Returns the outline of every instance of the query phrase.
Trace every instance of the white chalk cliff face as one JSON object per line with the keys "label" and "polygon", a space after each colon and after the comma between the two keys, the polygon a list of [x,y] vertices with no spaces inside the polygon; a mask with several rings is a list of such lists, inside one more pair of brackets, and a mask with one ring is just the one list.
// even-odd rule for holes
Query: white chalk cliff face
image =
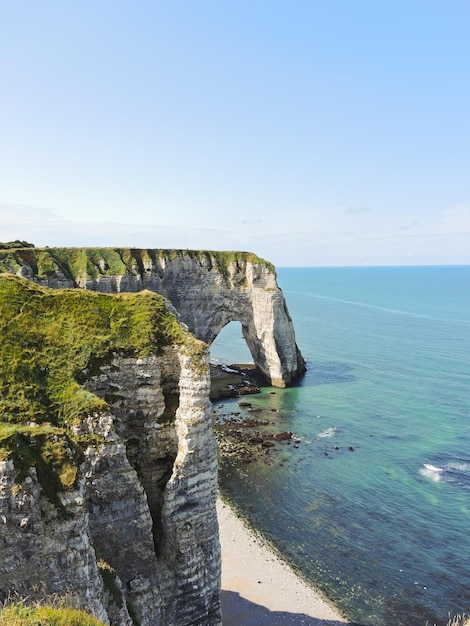
{"label": "white chalk cliff face", "polygon": [[97,249],[61,249],[49,248],[44,250],[36,249],[9,251],[4,259],[0,258],[0,270],[11,271],[49,287],[78,287],[109,293],[125,291],[134,292],[146,289],[157,292],[167,298],[175,308],[181,320],[197,338],[210,344],[230,321],[239,321],[247,344],[256,365],[271,384],[278,387],[289,385],[305,372],[305,362],[296,344],[294,329],[283,294],[277,284],[273,265],[249,253],[233,253],[180,250]]}
{"label": "white chalk cliff face", "polygon": [[75,427],[75,435],[97,441],[86,448],[74,489],[54,494],[53,502],[41,482],[35,467],[30,467],[19,481],[19,471],[11,458],[0,463],[0,595],[2,599],[15,592],[22,596],[69,592],[80,599],[83,606],[103,622],[119,626],[186,626],[190,624],[213,626],[220,624],[220,551],[215,505],[217,485],[217,454],[212,429],[212,409],[209,398],[208,354],[204,347],[192,354],[177,346],[170,346],[161,355],[137,358],[117,356],[87,374],[87,389],[108,399],[109,414],[90,416]]}

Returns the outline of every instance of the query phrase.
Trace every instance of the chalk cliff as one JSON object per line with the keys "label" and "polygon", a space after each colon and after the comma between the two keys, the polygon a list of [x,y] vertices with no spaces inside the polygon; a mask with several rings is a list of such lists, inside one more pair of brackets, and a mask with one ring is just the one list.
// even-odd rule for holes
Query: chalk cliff
{"label": "chalk cliff", "polygon": [[0,248],[0,328],[0,602],[13,592],[30,597],[69,592],[96,617],[113,626],[214,626],[220,624],[220,552],[215,504],[217,484],[217,451],[212,429],[212,409],[209,396],[208,346],[229,321],[239,321],[256,364],[271,384],[284,387],[301,375],[306,367],[296,344],[291,320],[272,265],[250,253],[169,250],[37,248]]}
{"label": "chalk cliff", "polygon": [[12,272],[49,287],[77,287],[106,293],[135,292],[146,289],[161,294],[171,302],[181,319],[198,339],[211,344],[223,327],[232,321],[240,321],[242,331],[255,363],[267,380],[274,386],[283,387],[295,381],[305,370],[304,360],[296,344],[293,326],[283,295],[277,284],[274,266],[251,253],[180,250],[157,250],[94,248],[30,248],[0,251],[0,271]]}
{"label": "chalk cliff", "polygon": [[52,290],[6,274],[0,276],[0,601],[13,592],[30,597],[69,592],[96,617],[115,626],[175,626],[220,624],[220,552],[216,514],[217,458],[212,428],[207,346],[180,326],[160,295],[149,293],[110,295],[74,290]]}

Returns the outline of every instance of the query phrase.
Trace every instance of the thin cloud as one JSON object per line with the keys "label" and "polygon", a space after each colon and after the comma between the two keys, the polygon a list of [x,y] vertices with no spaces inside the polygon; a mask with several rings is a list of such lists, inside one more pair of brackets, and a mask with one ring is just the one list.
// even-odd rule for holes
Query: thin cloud
{"label": "thin cloud", "polygon": [[60,219],[55,212],[45,209],[15,205],[0,205],[0,241],[8,241],[17,239],[29,241],[37,246],[69,246],[73,247],[88,246],[113,246],[153,248],[235,249],[237,245],[232,232],[213,229],[196,229],[153,224],[141,225],[104,222],[82,222]]}
{"label": "thin cloud", "polygon": [[306,243],[310,245],[316,242],[327,242],[335,240],[343,240],[351,237],[352,233],[349,231],[299,231],[297,232],[289,232],[268,234],[250,235],[248,241],[253,242],[257,242],[262,245],[264,243],[278,242],[286,246],[290,246],[294,247],[301,244]]}
{"label": "thin cloud", "polygon": [[[393,233],[357,234],[348,230],[310,230],[291,232],[256,233],[254,229],[245,228],[244,232],[211,228],[188,228],[152,224],[142,225],[105,222],[80,222],[59,218],[54,210],[5,204],[0,206],[0,241],[27,240],[38,246],[102,246],[117,247],[246,250],[254,252],[278,266],[294,265],[301,266],[312,265],[401,264],[406,263],[429,264],[470,263],[470,211],[465,207],[457,207],[440,216],[439,228],[429,231],[417,222],[412,222],[409,228],[398,229]],[[468,230],[464,228],[468,220]],[[444,223],[448,230],[444,232]]]}
{"label": "thin cloud", "polygon": [[25,205],[2,203],[0,205],[0,224],[7,222],[26,222],[31,220],[35,221],[44,220],[49,221],[58,219],[57,212],[49,208],[37,207]]}
{"label": "thin cloud", "polygon": [[422,224],[416,221],[415,221],[408,225],[404,225],[396,229],[396,230],[403,231],[409,231],[415,228],[418,228],[422,226]]}
{"label": "thin cloud", "polygon": [[373,210],[369,207],[365,206],[360,206],[358,207],[348,207],[346,210],[347,213],[352,214],[358,214],[367,213]]}
{"label": "thin cloud", "polygon": [[450,208],[442,212],[442,227],[445,232],[470,232],[470,208],[468,204],[461,204]]}

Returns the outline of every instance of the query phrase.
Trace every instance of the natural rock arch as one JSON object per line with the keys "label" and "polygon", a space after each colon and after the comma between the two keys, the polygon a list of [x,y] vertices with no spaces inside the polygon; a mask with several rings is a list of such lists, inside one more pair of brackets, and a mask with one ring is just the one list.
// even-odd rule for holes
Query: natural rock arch
{"label": "natural rock arch", "polygon": [[296,344],[294,329],[283,294],[277,284],[274,266],[251,253],[180,250],[140,249],[54,248],[25,250],[9,250],[0,253],[0,271],[13,271],[43,285],[54,287],[77,287],[110,293],[148,289],[166,297],[176,310],[181,320],[197,338],[211,344],[222,328],[232,321],[239,321],[247,344],[255,363],[268,382],[277,387],[286,387],[305,372],[305,362]]}
{"label": "natural rock arch", "polygon": [[234,321],[240,322],[243,335],[256,365],[273,386],[283,387],[294,381],[305,369],[304,362],[295,342],[295,334],[282,291],[278,287],[273,268],[265,262],[254,263],[244,258],[227,264],[225,273],[205,256],[196,263],[183,256],[165,264],[164,272],[155,272],[155,265],[143,281],[143,285],[154,289],[169,299],[179,313],[181,319],[195,336],[210,345],[227,324]]}

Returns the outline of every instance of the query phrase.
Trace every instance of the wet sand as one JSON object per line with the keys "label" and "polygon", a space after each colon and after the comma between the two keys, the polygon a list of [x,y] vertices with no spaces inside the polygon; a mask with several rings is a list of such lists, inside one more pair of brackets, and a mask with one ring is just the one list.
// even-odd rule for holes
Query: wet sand
{"label": "wet sand", "polygon": [[222,553],[222,588],[221,599],[223,618],[223,626],[337,626],[348,623],[322,596],[319,592],[307,584],[260,539],[236,514],[232,509],[219,498],[217,505]]}

